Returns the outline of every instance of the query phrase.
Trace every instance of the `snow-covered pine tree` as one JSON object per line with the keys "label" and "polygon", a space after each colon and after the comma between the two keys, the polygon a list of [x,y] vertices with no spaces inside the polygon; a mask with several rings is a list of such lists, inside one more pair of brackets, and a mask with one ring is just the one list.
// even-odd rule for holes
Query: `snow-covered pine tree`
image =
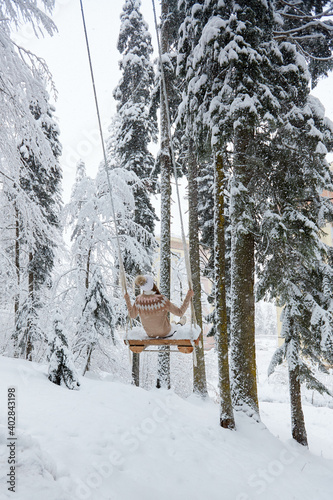
{"label": "snow-covered pine tree", "polygon": [[274,38],[278,41],[284,41],[293,43],[299,52],[307,61],[312,80],[312,87],[316,85],[321,76],[327,76],[329,71],[333,68],[332,50],[333,48],[333,3],[326,0],[300,0],[296,2],[290,2],[287,0],[277,0],[275,3],[276,18],[278,21],[274,33]]}
{"label": "snow-covered pine tree", "polygon": [[[84,357],[85,369],[89,368],[92,350],[98,345],[98,334],[110,340],[111,331],[125,315],[125,304],[119,290],[117,261],[118,257],[118,250],[115,235],[115,222],[121,233],[120,241],[121,249],[127,248],[140,265],[147,264],[147,255],[137,237],[132,238],[131,234],[140,235],[140,241],[149,242],[152,237],[144,229],[139,227],[131,218],[132,211],[134,207],[134,199],[131,184],[138,180],[133,172],[120,168],[110,160],[109,171],[113,202],[117,220],[113,221],[108,183],[106,177],[106,170],[104,164],[100,165],[96,180],[92,179],[86,175],[84,162],[78,162],[76,181],[73,188],[70,202],[65,208],[65,214],[72,233],[72,245],[71,249],[73,265],[72,282],[75,289],[73,300],[72,314],[74,318],[77,342],[76,349]],[[94,298],[95,294],[100,301],[100,305]],[[94,318],[97,318],[95,327]],[[103,313],[101,317],[97,316]]]}
{"label": "snow-covered pine tree", "polygon": [[332,273],[330,251],[320,239],[322,230],[327,220],[332,220],[332,203],[322,195],[324,190],[332,191],[332,176],[325,158],[328,149],[332,150],[333,124],[325,118],[324,109],[318,100],[309,95],[310,87],[310,77],[304,60],[297,52],[296,47],[291,44],[282,43],[280,47],[281,57],[289,71],[281,71],[280,125],[270,143],[261,153],[266,159],[266,178],[261,187],[268,194],[261,223],[262,240],[258,247],[259,267],[258,296],[262,298],[266,294],[285,307],[283,314],[283,332],[285,343],[274,356],[270,371],[286,358],[288,363],[292,420],[292,436],[300,443],[306,445],[307,440],[301,401],[301,383],[305,382],[309,386],[323,392],[323,386],[314,378],[308,362],[316,364],[323,368],[322,360],[331,357],[330,348],[332,341],[331,301],[332,293],[331,279]]}
{"label": "snow-covered pine tree", "polygon": [[[197,19],[201,19],[203,28],[193,52],[187,75],[187,105],[191,110],[193,118],[193,130],[197,136],[202,135],[203,129],[209,128],[213,151],[216,156],[225,154],[228,144],[233,144],[232,155],[232,162],[224,161],[225,166],[233,164],[233,183],[243,185],[242,196],[234,198],[239,190],[234,189],[232,193],[234,197],[231,205],[233,218],[233,274],[232,328],[235,334],[232,343],[232,363],[234,400],[238,407],[257,413],[258,409],[256,378],[254,334],[254,268],[253,219],[251,198],[246,192],[254,171],[250,169],[247,149],[254,137],[253,131],[255,126],[259,124],[259,116],[263,111],[258,94],[259,84],[263,80],[264,62],[263,54],[267,50],[262,47],[265,32],[272,24],[272,11],[268,6],[265,8],[244,3],[239,8],[231,2],[212,2],[193,5],[191,13],[194,27],[197,27]],[[235,212],[236,199],[239,206]]]}
{"label": "snow-covered pine tree", "polygon": [[[96,179],[87,176],[84,162],[80,161],[77,166],[76,180],[73,187],[70,201],[64,210],[64,214],[71,231],[73,267],[76,273],[76,288],[80,298],[76,303],[81,303],[89,286],[92,272],[97,264],[104,269],[104,273],[111,282],[116,279],[115,261],[119,252],[116,246],[114,224],[104,165],[99,169]],[[131,188],[128,187],[129,180],[133,180],[134,176],[121,169],[110,169],[111,184],[113,188],[113,197],[115,209],[118,216],[117,224],[122,228],[127,222],[128,212],[134,204]],[[131,243],[131,236],[123,235],[124,245],[132,251],[137,257],[143,249]]]}
{"label": "snow-covered pine tree", "polygon": [[[48,166],[54,159],[50,145],[41,126],[35,119],[31,112],[31,103],[37,100],[45,102],[45,91],[44,78],[49,79],[50,75],[44,61],[30,53],[25,57],[26,51],[14,43],[11,37],[12,26],[18,27],[24,22],[33,26],[35,32],[46,33],[52,35],[56,28],[50,18],[31,0],[23,1],[19,0],[2,2],[0,6],[0,16],[2,20],[0,28],[0,61],[2,77],[0,99],[0,109],[2,120],[2,125],[0,129],[0,144],[2,161],[1,166],[1,174],[3,181],[3,199],[9,209],[8,214],[13,222],[12,229],[14,245],[11,254],[15,268],[15,278],[13,302],[14,306],[15,322],[19,321],[20,303],[20,290],[25,283],[21,282],[20,272],[21,260],[24,256],[20,252],[18,243],[20,238],[33,241],[37,235],[43,234],[45,227],[45,218],[41,208],[34,200],[26,195],[21,186],[21,154],[17,146],[23,139],[29,141],[31,151],[43,165]],[[50,12],[54,4],[52,0],[42,0],[41,5]],[[30,309],[28,303],[25,312]]]}
{"label": "snow-covered pine tree", "polygon": [[[144,183],[134,171],[123,167],[118,148],[118,135],[120,127],[120,118],[117,113],[110,124],[109,131],[110,134],[107,142],[108,172],[111,183],[116,215],[122,250],[122,257],[129,282],[133,282],[133,269],[151,270],[152,262],[151,258],[153,250],[156,246],[156,241],[154,237],[154,233],[137,222],[133,216],[135,209],[135,192],[136,188],[140,187],[144,189]],[[108,228],[110,236],[110,242],[113,249],[117,268],[118,255],[114,243],[115,228],[111,208],[111,203],[108,183],[104,163],[101,163],[96,180],[97,192],[97,197],[99,201],[100,211],[105,224]]]}
{"label": "snow-covered pine tree", "polygon": [[[253,287],[254,283],[254,236],[259,232],[256,222],[264,211],[268,191],[264,189],[264,180],[267,175],[265,159],[267,155],[265,144],[271,151],[271,140],[280,125],[281,109],[280,101],[286,99],[288,92],[285,88],[286,82],[294,82],[293,58],[281,56],[281,51],[288,51],[288,44],[282,44],[280,48],[274,39],[276,27],[274,13],[270,1],[265,7],[241,2],[238,10],[229,2],[220,3],[210,2],[205,9],[207,22],[194,57],[197,70],[191,83],[194,96],[191,102],[198,107],[197,124],[201,128],[201,121],[207,121],[213,132],[212,137],[214,148],[232,143],[231,221],[232,225],[232,367],[235,402],[239,406],[245,405],[256,412],[257,406],[255,372]],[[300,88],[296,93],[288,93],[296,100],[286,109],[295,111],[294,105],[304,93],[303,85],[299,82]],[[298,57],[296,64],[303,65]],[[304,65],[300,72],[304,73]]]}
{"label": "snow-covered pine tree", "polygon": [[[96,182],[86,175],[86,170],[84,162],[80,161],[77,166],[76,179],[69,204],[65,208],[65,216],[70,227],[72,244],[71,248],[73,272],[71,281],[75,290],[72,298],[73,302],[71,314],[76,336],[74,350],[83,356],[85,364],[89,353],[89,349],[91,337],[87,323],[91,306],[84,318],[84,311],[87,307],[87,300],[91,293],[92,277],[98,261],[100,265],[104,263],[103,259],[99,260],[100,255],[112,259],[112,251],[108,244],[109,237],[108,230],[102,224],[96,193]],[[83,330],[83,326],[88,328]]]}
{"label": "snow-covered pine tree", "polygon": [[[154,81],[154,72],[151,57],[153,50],[147,25],[140,11],[141,5],[141,0],[126,0],[122,10],[120,32],[118,40],[118,49],[122,57],[120,64],[122,75],[120,82],[114,91],[114,96],[117,101],[117,128],[115,145],[118,167],[134,172],[139,182],[133,184],[133,192],[135,203],[133,214],[133,221],[149,233],[153,234],[156,219],[156,215],[149,196],[156,190],[156,179],[153,174],[154,166],[154,159],[149,150],[149,145],[156,138],[157,126],[155,113],[150,113],[151,94]],[[143,249],[149,257],[149,266],[141,267],[129,252],[125,248],[124,257],[124,263],[125,269],[131,276],[151,270],[152,260],[155,244]]]}
{"label": "snow-covered pine tree", "polygon": [[64,329],[64,324],[62,316],[59,310],[57,310],[53,320],[53,324],[52,339],[50,343],[49,361],[48,376],[49,380],[55,384],[62,386],[66,386],[68,389],[75,390],[79,388],[80,384],[77,372],[74,364],[73,355],[69,348],[68,341]]}
{"label": "snow-covered pine tree", "polygon": [[[45,137],[49,144],[51,154],[47,163],[41,162],[39,153],[37,154],[31,146],[31,140],[27,132],[19,147],[21,157],[20,180],[20,187],[31,204],[36,204],[42,216],[39,221],[38,229],[29,233],[30,221],[25,221],[20,209],[16,207],[18,241],[15,241],[15,251],[19,254],[16,258],[18,281],[23,282],[26,276],[28,283],[28,295],[23,304],[18,304],[16,328],[14,338],[18,340],[21,353],[25,355],[26,359],[31,359],[34,343],[41,339],[40,330],[38,326],[38,316],[41,311],[46,294],[42,290],[43,286],[51,286],[51,275],[54,265],[54,250],[60,239],[59,220],[61,204],[60,185],[62,174],[58,159],[61,153],[61,148],[58,137],[59,129],[53,117],[54,108],[48,102],[46,91],[44,100],[37,99],[30,104],[31,113],[42,130]],[[27,260],[22,259],[24,255],[28,256]],[[23,226],[28,223],[28,228]]]}
{"label": "snow-covered pine tree", "polygon": [[[29,193],[29,196],[35,199],[42,208],[43,212],[48,223],[54,230],[60,230],[61,190],[62,170],[59,162],[59,158],[61,154],[61,146],[59,140],[59,129],[53,115],[55,110],[53,106],[48,103],[48,98],[46,95],[44,104],[37,100],[30,104],[31,111],[34,117],[41,127],[45,136],[49,142],[54,159],[47,165],[42,164],[30,150],[30,145],[24,141],[20,147],[22,162],[28,175],[21,178],[21,185],[25,192]],[[51,279],[51,274],[54,263],[54,249],[57,243],[49,238],[41,244],[36,241],[36,247],[32,252],[29,271],[35,292],[45,283]]]}
{"label": "snow-covered pine tree", "polygon": [[89,286],[90,276],[90,269],[91,255],[95,244],[94,235],[94,228],[99,222],[96,206],[96,188],[94,180],[86,175],[86,169],[85,164],[82,160],[77,163],[76,178],[75,183],[72,190],[70,202],[65,206],[64,213],[64,217],[71,230],[71,237],[72,245],[71,250],[73,261],[73,265],[76,272],[76,288],[79,295],[82,299]]}
{"label": "snow-covered pine tree", "polygon": [[115,344],[114,327],[114,316],[111,304],[108,298],[103,278],[97,266],[92,274],[89,286],[86,292],[84,305],[83,307],[81,321],[79,322],[75,348],[74,349],[78,357],[83,358],[83,376],[90,368],[94,350],[100,347],[100,337],[112,340]]}
{"label": "snow-covered pine tree", "polygon": [[[96,192],[96,185],[95,181],[86,175],[86,168],[83,161],[78,162],[76,176],[76,180],[72,190],[71,198],[69,204],[65,206],[64,214],[71,231],[71,237],[72,243],[71,247],[72,269],[70,285],[75,291],[71,294],[72,298],[71,316],[75,333],[74,349],[77,350],[77,344],[79,339],[82,344],[86,341],[82,337],[82,331],[83,311],[86,306],[87,294],[91,284],[92,274],[98,259],[97,255],[107,254],[108,250],[107,244],[108,240],[107,230],[103,228],[98,211]],[[86,351],[82,356],[86,356]]]}
{"label": "snow-covered pine tree", "polygon": [[[0,131],[0,138],[1,152],[3,160],[1,169],[1,173],[6,180],[16,184],[16,189],[19,184],[18,179],[18,173],[20,162],[20,153],[17,147],[18,141],[22,140],[28,132],[31,142],[31,148],[40,159],[42,163],[47,163],[49,159],[49,147],[45,147],[45,135],[30,111],[30,104],[38,99],[43,102],[45,98],[45,92],[44,77],[49,78],[49,71],[44,61],[30,53],[25,57],[26,52],[24,48],[16,46],[11,37],[11,32],[14,26],[18,27],[24,22],[33,26],[35,32],[53,34],[56,28],[51,19],[37,6],[35,0],[18,1],[9,0],[0,4],[0,16],[2,20],[0,28],[0,64],[2,68],[2,76],[0,102],[0,110],[3,122]],[[41,5],[50,12],[54,4],[53,0],[42,0]]]}
{"label": "snow-covered pine tree", "polygon": [[[166,1],[162,0],[161,6],[160,45],[162,57],[166,96],[164,94],[164,85],[161,78],[162,74],[160,66],[157,75],[153,98],[160,103],[160,150],[156,162],[157,171],[161,174],[160,192],[161,196],[161,227],[160,264],[161,288],[166,296],[170,297],[170,274],[171,216],[171,180],[173,173],[170,150],[170,139],[167,116],[166,101],[167,100],[172,132],[172,144],[175,155],[177,175],[181,177],[187,168],[187,160],[184,154],[184,125],[178,118],[178,108],[181,102],[182,77],[177,73],[178,43],[179,28],[183,18],[183,10],[178,8],[178,0]],[[161,348],[159,359],[159,373],[157,383],[158,388],[161,384],[169,385],[170,362],[168,348]],[[198,367],[194,367],[194,388],[195,392],[205,391],[204,365],[201,347],[198,351]],[[202,375],[201,389],[198,389],[197,383],[200,378],[199,371]],[[162,382],[164,377],[167,382]],[[195,296],[199,297],[199,293]]]}

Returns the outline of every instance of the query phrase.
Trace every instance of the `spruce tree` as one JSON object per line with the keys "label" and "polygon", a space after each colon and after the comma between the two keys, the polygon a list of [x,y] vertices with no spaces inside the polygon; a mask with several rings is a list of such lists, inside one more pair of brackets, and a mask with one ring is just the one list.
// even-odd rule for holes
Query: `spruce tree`
{"label": "spruce tree", "polygon": [[[154,72],[151,57],[153,50],[147,24],[146,24],[140,11],[141,0],[126,0],[122,11],[120,32],[118,40],[118,49],[121,55],[120,68],[122,72],[122,77],[114,92],[114,96],[117,102],[117,127],[115,142],[115,152],[120,167],[134,173],[139,182],[132,182],[135,202],[133,213],[133,220],[136,225],[142,228],[149,234],[154,234],[156,215],[150,200],[150,195],[156,191],[156,179],[153,174],[154,166],[154,159],[149,150],[149,145],[156,137],[157,127],[155,114],[150,112],[151,94],[154,82]],[[150,259],[150,265],[144,268],[140,267],[129,252],[125,249],[124,262],[126,271],[133,276],[141,272],[150,271],[154,246],[150,247],[145,249]]]}
{"label": "spruce tree", "polygon": [[[131,233],[128,227],[120,232],[129,234],[133,240],[135,237],[142,248],[140,260],[126,247],[123,252],[124,269],[132,277],[143,272],[151,272],[154,251],[157,243],[151,237],[154,233],[156,214],[150,200],[152,193],[156,192],[156,171],[154,171],[154,159],[149,150],[149,144],[156,139],[157,123],[155,110],[151,105],[152,92],[154,79],[154,73],[151,57],[153,50],[147,26],[140,11],[142,1],[126,0],[121,17],[121,24],[118,42],[118,49],[122,56],[120,63],[122,77],[114,92],[114,97],[118,101],[116,121],[117,125],[112,142],[112,156],[121,167],[135,173],[137,180],[132,182],[135,205],[133,211],[133,220],[137,229]],[[133,373],[138,374],[139,370],[139,354],[133,354]],[[135,382],[138,386],[138,376]]]}
{"label": "spruce tree", "polygon": [[100,341],[100,336],[111,340],[115,344],[114,329],[114,316],[111,303],[108,298],[104,281],[98,268],[94,268],[88,288],[85,295],[85,299],[82,311],[82,316],[78,326],[77,336],[74,350],[84,359],[83,366],[83,376],[91,367],[92,356],[95,349],[99,347]]}
{"label": "spruce tree", "polygon": [[[20,147],[22,158],[22,163],[24,164],[26,175],[21,177],[21,186],[26,193],[32,198],[37,201],[43,212],[46,220],[50,227],[58,230],[60,227],[60,216],[61,202],[60,185],[62,178],[62,172],[58,160],[61,154],[61,146],[59,142],[59,129],[53,117],[54,107],[49,105],[46,100],[42,105],[37,101],[32,103],[30,108],[32,114],[41,127],[45,136],[49,142],[54,159],[47,165],[42,164],[33,152],[30,152],[29,144],[24,141]],[[45,241],[39,241],[36,238],[35,248],[30,251],[31,255],[29,265],[30,280],[33,282],[33,288],[36,292],[46,281],[50,282],[52,269],[54,265],[54,250],[56,243],[53,239],[45,237]]]}
{"label": "spruce tree", "polygon": [[50,345],[49,362],[48,377],[50,381],[57,385],[64,386],[72,390],[76,390],[79,388],[80,384],[74,363],[72,354],[69,348],[67,338],[64,329],[63,319],[59,310],[57,310],[53,321],[53,326],[52,339]]}
{"label": "spruce tree", "polygon": [[322,194],[324,190],[332,190],[332,176],[325,158],[327,149],[332,149],[333,127],[325,118],[324,110],[319,101],[309,95],[309,75],[294,46],[281,44],[281,53],[291,69],[289,78],[282,74],[281,87],[284,91],[280,114],[281,124],[265,153],[268,161],[266,182],[261,186],[267,194],[266,210],[263,214],[261,228],[262,238],[258,253],[260,265],[258,289],[259,298],[267,295],[274,298],[284,308],[282,329],[285,342],[273,358],[270,371],[286,358],[288,363],[292,420],[292,435],[300,444],[307,445],[307,440],[301,401],[301,383],[305,382],[308,386],[321,392],[326,389],[316,380],[308,364],[310,360],[323,369],[323,360],[329,359],[333,332],[330,312],[332,292],[331,250],[319,239],[327,220],[332,220],[333,205]]}
{"label": "spruce tree", "polygon": [[[54,265],[54,250],[60,238],[59,223],[61,203],[60,186],[62,174],[58,159],[61,153],[61,148],[58,137],[59,129],[53,117],[54,108],[48,104],[48,98],[45,92],[45,99],[37,99],[31,103],[30,108],[31,113],[41,129],[45,137],[49,153],[48,161],[43,161],[40,152],[35,150],[31,142],[31,138],[27,135],[19,146],[21,157],[21,164],[19,180],[20,186],[27,201],[39,210],[38,218],[33,222],[27,219],[21,208],[16,204],[16,265],[19,283],[27,276],[28,295],[22,305],[18,302],[16,306],[16,330],[14,336],[20,346],[20,351],[25,354],[26,359],[31,359],[35,342],[42,340],[38,324],[38,314],[43,306],[43,300],[46,294],[42,290],[43,286],[51,286],[51,275]],[[27,255],[27,259],[23,260],[24,255]]]}
{"label": "spruce tree", "polygon": [[[253,105],[257,88],[253,83],[263,73],[259,66],[262,62],[260,47],[262,32],[258,26],[267,25],[266,13],[268,18],[267,9],[261,9],[263,20],[258,13],[257,23],[253,22],[254,12],[247,6],[235,13],[233,3],[205,2],[191,9],[191,20],[189,24],[198,40],[191,57],[192,63],[187,70],[187,106],[190,110],[193,118],[192,129],[199,138],[208,129],[214,156],[223,155],[228,143],[233,143],[233,178],[236,183],[243,183],[244,187],[242,197],[238,198],[238,214],[232,209],[236,206],[232,203],[230,212],[233,217],[233,286],[242,288],[233,294],[232,315],[235,335],[233,337],[232,351],[233,390],[235,403],[240,407],[247,408],[253,413],[258,411],[254,349],[254,296],[253,291],[254,269],[254,246],[251,240],[253,233],[253,217],[247,216],[251,209],[250,199],[246,195],[246,187],[250,180],[245,178],[248,161],[244,161],[242,149],[247,147],[246,139],[250,140],[250,132],[254,126]],[[242,82],[244,74],[249,74],[247,81]],[[250,286],[246,291],[242,286],[244,282]],[[228,177],[226,169],[221,178]],[[244,256],[239,255],[239,250],[243,250]],[[243,231],[238,230],[237,225],[242,227]],[[225,168],[227,164],[232,164],[224,160]],[[225,185],[217,188],[223,190]],[[236,188],[232,194],[238,193]]]}
{"label": "spruce tree", "polygon": [[[297,121],[304,113],[297,108],[309,91],[301,80],[307,69],[304,59],[295,54],[296,60],[292,55],[294,49],[291,43],[279,43],[277,32],[282,28],[276,24],[277,18],[273,3],[269,2],[264,6],[246,2],[235,5],[231,2],[213,2],[198,3],[184,2],[190,6],[190,25],[196,41],[190,64],[183,54],[183,61],[187,66],[187,84],[186,105],[192,111],[193,121],[192,129],[199,136],[206,126],[210,131],[212,148],[216,155],[225,155],[224,164],[230,168],[230,219],[232,240],[231,251],[232,266],[231,281],[231,360],[234,402],[237,407],[256,415],[258,411],[256,380],[254,332],[254,279],[255,249],[262,253],[260,259],[265,260],[266,256],[262,242],[260,222],[267,212],[268,197],[275,194],[265,186],[272,167],[272,154],[281,138],[279,131],[291,131],[288,144],[284,145],[287,152],[294,149],[295,139],[291,136],[295,131],[289,124],[291,118]],[[304,164],[307,156],[306,149],[314,143],[308,135],[306,147],[299,150]],[[290,187],[294,186],[294,180],[291,172]],[[294,82],[297,89],[291,88]]]}
{"label": "spruce tree", "polygon": [[[34,242],[41,241],[45,235],[46,225],[45,215],[39,203],[25,193],[21,185],[21,180],[28,172],[22,162],[22,155],[17,143],[24,142],[29,145],[30,151],[47,170],[54,159],[48,140],[40,122],[36,120],[31,111],[31,103],[39,101],[45,111],[45,80],[50,83],[50,76],[46,63],[30,52],[28,57],[24,56],[25,52],[22,47],[18,48],[11,38],[12,28],[17,28],[24,22],[32,26],[35,32],[52,35],[57,28],[45,12],[36,6],[36,2],[28,0],[24,2],[5,1],[0,4],[0,16],[2,20],[0,28],[0,60],[1,74],[0,111],[2,119],[2,125],[0,129],[0,144],[2,163],[1,174],[3,183],[4,203],[13,210],[7,214],[13,219],[13,250],[8,249],[15,268],[14,282],[12,282],[14,293],[13,299],[15,322],[18,326],[27,311],[31,309],[28,303],[24,304],[27,288],[26,277],[27,257],[26,248],[22,252],[19,245],[25,241]],[[42,0],[41,4],[48,12],[52,12],[53,4],[52,0]],[[30,357],[32,343],[25,342],[27,349],[26,356]],[[15,331],[13,336],[16,347],[19,341]],[[7,282],[7,289],[11,288]],[[32,320],[31,325],[36,321]]]}
{"label": "spruce tree", "polygon": [[311,77],[312,87],[315,87],[321,76],[326,76],[333,67],[332,53],[333,45],[333,8],[332,3],[325,0],[302,0],[295,2],[289,2],[286,0],[278,0],[274,3],[278,21],[274,31],[274,37],[278,42],[285,41],[293,44],[301,55],[306,59]]}
{"label": "spruce tree", "polygon": [[113,248],[116,264],[118,268],[118,251],[115,245],[115,230],[108,183],[106,172],[107,170],[112,189],[112,197],[114,201],[115,212],[122,252],[122,257],[128,280],[131,283],[136,272],[143,272],[152,269],[152,253],[156,246],[156,241],[154,237],[154,233],[137,222],[133,216],[136,204],[135,193],[138,188],[144,189],[144,183],[133,170],[129,170],[123,166],[118,148],[118,135],[120,127],[120,118],[117,113],[113,119],[109,128],[110,133],[107,144],[107,169],[105,167],[104,162],[100,164],[96,180],[97,197],[101,215],[110,234],[110,243]]}

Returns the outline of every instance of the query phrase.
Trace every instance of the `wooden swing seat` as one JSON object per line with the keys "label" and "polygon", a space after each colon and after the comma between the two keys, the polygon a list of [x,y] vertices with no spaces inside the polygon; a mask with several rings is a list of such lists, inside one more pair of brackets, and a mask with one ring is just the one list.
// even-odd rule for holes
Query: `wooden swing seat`
{"label": "wooden swing seat", "polygon": [[190,339],[183,339],[161,338],[148,338],[141,340],[131,340],[133,339],[124,340],[125,344],[127,344],[132,352],[136,353],[140,353],[147,349],[148,347],[153,346],[176,346],[179,352],[184,353],[193,353],[193,347],[192,342],[196,345],[199,345],[200,338],[195,339],[197,340],[191,341]]}

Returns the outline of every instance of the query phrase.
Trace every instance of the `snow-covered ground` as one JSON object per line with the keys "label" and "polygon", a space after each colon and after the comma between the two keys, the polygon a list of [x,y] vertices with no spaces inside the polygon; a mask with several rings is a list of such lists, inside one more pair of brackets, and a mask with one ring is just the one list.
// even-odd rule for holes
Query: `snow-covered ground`
{"label": "snow-covered ground", "polygon": [[[0,357],[1,402],[0,425],[0,498],[20,500],[181,500],[207,498],[211,500],[333,500],[333,410],[328,398],[321,398],[304,391],[304,409],[310,449],[304,449],[290,439],[290,420],[285,368],[281,367],[268,381],[267,367],[276,343],[275,338],[261,337],[258,341],[258,371],[262,424],[255,423],[243,415],[237,415],[237,432],[224,430],[218,426],[218,405],[212,400],[204,402],[193,396],[183,400],[172,391],[156,390],[148,391],[115,381],[109,375],[82,378],[80,391],[71,391],[51,384],[47,378],[47,367],[19,360]],[[9,466],[7,462],[9,454],[7,424],[7,389],[14,386],[16,390],[17,415],[16,468],[16,493],[8,492],[6,483]],[[207,357],[208,372],[211,392],[214,397],[216,358],[211,351]],[[333,377],[326,376],[328,385]]]}

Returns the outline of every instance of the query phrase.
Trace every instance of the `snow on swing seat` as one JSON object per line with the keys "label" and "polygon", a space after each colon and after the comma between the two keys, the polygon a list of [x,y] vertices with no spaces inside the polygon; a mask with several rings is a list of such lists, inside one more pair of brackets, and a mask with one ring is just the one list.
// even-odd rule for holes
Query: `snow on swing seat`
{"label": "snow on swing seat", "polygon": [[191,353],[193,350],[193,344],[198,345],[199,343],[199,338],[201,331],[200,326],[186,325],[179,325],[172,323],[171,325],[174,332],[172,336],[167,338],[161,337],[148,337],[145,331],[142,327],[135,327],[128,331],[126,336],[124,338],[124,342],[129,345],[131,351],[138,353],[148,349],[146,347],[153,346],[176,346],[181,353]]}

